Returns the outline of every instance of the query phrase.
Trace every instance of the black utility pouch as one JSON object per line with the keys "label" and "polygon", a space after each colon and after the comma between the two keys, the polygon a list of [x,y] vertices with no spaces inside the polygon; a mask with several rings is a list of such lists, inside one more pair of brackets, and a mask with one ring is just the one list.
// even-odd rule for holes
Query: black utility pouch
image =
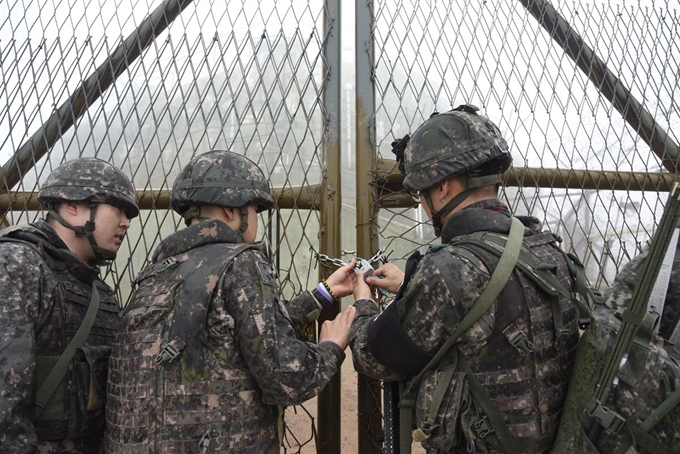
{"label": "black utility pouch", "polygon": [[85,346],[77,349],[73,360],[72,383],[72,391],[70,401],[70,412],[68,434],[68,438],[78,438],[97,433],[103,433],[105,426],[105,415],[106,383],[108,371],[108,363],[111,353],[111,347],[105,346]]}

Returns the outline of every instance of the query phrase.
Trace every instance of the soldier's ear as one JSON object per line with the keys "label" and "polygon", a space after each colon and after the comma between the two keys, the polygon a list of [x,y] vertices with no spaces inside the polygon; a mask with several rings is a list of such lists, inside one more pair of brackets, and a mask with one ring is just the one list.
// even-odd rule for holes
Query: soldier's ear
{"label": "soldier's ear", "polygon": [[435,187],[436,191],[435,191],[441,202],[447,201],[453,198],[460,193],[466,189],[458,177],[452,177],[446,180],[445,180],[439,185]]}
{"label": "soldier's ear", "polygon": [[66,213],[72,216],[76,216],[78,214],[79,204],[78,202],[65,202],[61,204],[62,213],[66,214]]}
{"label": "soldier's ear", "polygon": [[239,215],[240,217],[240,210],[228,207],[221,207],[223,211],[226,218],[227,222],[232,222],[236,220]]}

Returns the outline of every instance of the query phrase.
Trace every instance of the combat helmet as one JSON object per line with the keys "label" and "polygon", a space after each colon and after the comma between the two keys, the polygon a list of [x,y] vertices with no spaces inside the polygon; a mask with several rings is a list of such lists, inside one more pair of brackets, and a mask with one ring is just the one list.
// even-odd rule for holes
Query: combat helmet
{"label": "combat helmet", "polygon": [[179,173],[173,185],[171,199],[171,208],[184,218],[187,225],[195,218],[202,219],[200,215],[200,206],[205,205],[212,205],[233,208],[240,208],[243,215],[240,230],[241,234],[247,230],[248,205],[256,205],[258,212],[270,209],[274,206],[274,201],[270,194],[268,181],[261,169],[251,160],[242,155],[230,151],[214,150],[194,157]]}
{"label": "combat helmet", "polygon": [[[104,203],[115,206],[125,211],[129,220],[139,215],[139,209],[136,203],[135,189],[129,178],[118,168],[103,160],[92,157],[82,157],[67,162],[58,167],[50,174],[38,193],[38,199],[42,205],[54,219],[64,226],[74,231],[77,236],[86,236],[97,260],[113,260],[117,253],[98,247],[93,235],[95,228],[94,220],[98,204]],[[88,202],[91,208],[89,221],[82,226],[72,226],[61,217],[55,210],[55,205],[64,202]]]}
{"label": "combat helmet", "polygon": [[[508,146],[496,125],[484,116],[477,114],[478,107],[466,104],[444,113],[435,113],[418,128],[411,137],[407,137],[394,143],[397,159],[401,161],[400,168],[405,175],[403,183],[406,188],[412,191],[424,191],[423,195],[432,213],[432,222],[438,237],[442,231],[441,219],[454,209],[476,188],[501,183],[501,174],[511,166],[512,159]],[[460,175],[468,175],[467,188],[439,211],[434,211],[427,189],[442,183],[449,178]]]}

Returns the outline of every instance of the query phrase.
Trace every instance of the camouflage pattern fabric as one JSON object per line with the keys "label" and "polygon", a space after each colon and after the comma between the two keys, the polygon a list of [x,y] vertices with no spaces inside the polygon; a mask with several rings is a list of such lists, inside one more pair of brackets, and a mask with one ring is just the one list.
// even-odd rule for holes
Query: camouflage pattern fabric
{"label": "camouflage pattern fabric", "polygon": [[[680,358],[671,354],[673,353],[659,336],[655,336],[648,342],[639,342],[643,339],[636,339],[630,351],[629,359],[620,370],[617,383],[613,388],[606,404],[608,408],[626,418],[627,423],[640,427],[647,418],[674,392],[680,388]],[[639,446],[635,446],[634,437],[625,423],[617,434],[603,428],[598,431],[597,439],[588,436],[594,427],[594,419],[585,411],[581,412],[580,425],[563,452],[585,454],[593,454],[623,452],[657,454],[653,446],[649,450]],[[595,388],[597,375],[607,361],[608,355],[614,345],[622,321],[608,308],[599,308],[593,315],[593,320],[583,338],[594,346],[593,363],[601,366],[595,372],[588,386]],[[664,445],[669,452],[680,445],[680,405],[677,405],[650,427],[647,433],[654,439]],[[621,451],[624,446],[632,447],[630,451]],[[574,377],[575,383],[581,383]],[[585,382],[579,387],[586,387]]]}
{"label": "camouflage pattern fabric", "polygon": [[38,198],[42,205],[47,208],[49,204],[65,201],[82,201],[89,200],[99,203],[106,203],[124,209],[131,220],[140,213],[136,203],[136,196],[134,186],[128,177],[118,168],[99,158],[83,157],[69,161],[55,169],[49,176],[39,191]]}
{"label": "camouflage pattern fabric", "polygon": [[[529,280],[513,273],[515,283],[506,287],[488,312],[463,335],[456,344],[497,408],[505,418],[513,435],[526,439],[525,452],[541,452],[548,448],[555,436],[578,337],[577,312],[570,301],[560,297],[559,306],[570,334],[562,344],[556,345],[550,299]],[[446,341],[485,288],[492,271],[478,255],[457,246],[448,246],[425,254],[401,298],[395,302],[403,330],[422,351],[432,354]],[[444,398],[439,422],[449,432],[422,442],[427,452],[504,452],[494,433],[483,438],[477,431],[484,423],[484,416],[472,398],[466,383],[460,383],[455,374]],[[446,243],[459,236],[479,231],[488,231],[507,234],[510,227],[510,214],[505,206],[494,199],[473,204],[452,215],[447,221],[442,232],[442,242]],[[355,303],[357,316],[350,330],[350,343],[355,369],[374,378],[391,381],[409,378],[385,367],[368,349],[370,327],[379,310],[371,301],[360,300]],[[561,251],[552,243],[536,244],[532,249],[543,261],[555,264],[558,278],[567,289],[571,289],[571,278]],[[417,400],[414,421],[422,420],[427,413],[428,390],[432,391],[439,375],[449,367],[450,359],[445,356],[436,369],[421,382],[421,392]],[[501,333],[509,326],[524,333],[533,344],[533,353],[523,357]],[[525,233],[525,243],[539,237],[540,223],[535,218],[520,217],[524,224],[537,230]],[[459,283],[458,288],[450,288],[446,281]]]}
{"label": "camouflage pattern fabric", "polygon": [[[612,286],[605,291],[604,296],[604,303],[607,308],[615,310],[621,308],[628,307],[634,291],[637,280],[640,274],[644,269],[647,260],[648,252],[643,252],[634,258],[624,266],[616,276]],[[674,328],[673,323],[677,320],[680,313],[680,246],[678,246],[676,252],[668,285],[663,313],[660,320],[659,333],[663,336],[670,337],[670,331]]]}
{"label": "camouflage pattern fabric", "polygon": [[497,161],[497,167],[490,169],[488,173],[502,173],[509,168],[512,160],[506,141],[502,137],[498,128],[487,118],[474,112],[479,109],[473,106],[463,105],[451,111],[434,115],[420,126],[411,137],[404,152],[405,177],[403,183],[406,188],[415,191],[421,191],[441,183],[451,177],[468,173],[491,161]]}
{"label": "camouflage pattern fabric", "polygon": [[[113,351],[109,375],[106,452],[111,453],[152,452],[198,452],[200,443],[205,442],[206,452],[237,453],[279,453],[277,430],[278,406],[297,405],[318,394],[337,372],[345,356],[343,351],[332,343],[314,344],[297,340],[296,331],[318,314],[318,305],[308,291],[286,304],[279,299],[275,274],[262,251],[240,243],[238,234],[221,221],[207,220],[188,227],[166,238],[154,252],[153,263],[136,278],[139,283],[125,312]],[[176,347],[185,344],[175,360],[158,364],[154,360],[165,343],[174,341]]]}
{"label": "camouflage pattern fabric", "polygon": [[229,207],[241,207],[249,205],[256,205],[259,211],[270,209],[274,206],[274,201],[270,194],[269,183],[262,171],[254,162],[242,155],[232,152],[215,150],[203,154],[196,157],[186,166],[182,170],[173,184],[171,200],[171,205],[174,211],[183,216],[191,206],[210,205]]}
{"label": "camouflage pattern fabric", "polygon": [[[106,363],[101,361],[112,342],[118,319],[118,309],[112,290],[98,278],[98,269],[87,265],[70,252],[51,227],[43,220],[30,226],[14,227],[0,232],[0,364],[0,453],[95,453],[100,451],[104,427],[103,409],[105,393]],[[79,351],[63,381],[39,419],[35,420],[35,396],[38,387],[79,327],[90,302],[92,281],[97,282],[101,300],[99,312],[83,349]]]}

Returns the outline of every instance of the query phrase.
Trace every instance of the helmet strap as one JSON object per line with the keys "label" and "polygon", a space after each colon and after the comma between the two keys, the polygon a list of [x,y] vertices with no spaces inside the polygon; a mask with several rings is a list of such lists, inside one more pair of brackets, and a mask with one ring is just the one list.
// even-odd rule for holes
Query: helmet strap
{"label": "helmet strap", "polygon": [[431,213],[433,227],[436,237],[440,237],[443,226],[442,219],[450,213],[456,208],[472,193],[474,189],[485,186],[496,184],[501,182],[501,174],[494,174],[483,176],[469,176],[466,189],[457,195],[443,206],[440,210],[435,210],[431,200],[429,191],[425,191],[423,195]]}
{"label": "helmet strap", "polygon": [[200,212],[202,207],[197,205],[192,205],[184,212],[183,216],[186,226],[191,225],[191,220],[196,219],[201,222],[212,218],[201,216]]}
{"label": "helmet strap", "polygon": [[90,202],[88,206],[90,209],[90,216],[88,221],[82,226],[74,226],[69,223],[60,215],[53,208],[49,208],[48,213],[63,226],[74,231],[76,237],[86,237],[97,260],[112,260],[116,258],[117,253],[105,249],[98,246],[94,237],[95,225],[94,219],[96,215],[96,211],[99,204]]}
{"label": "helmet strap", "polygon": [[244,236],[248,228],[248,222],[249,212],[248,205],[246,205],[241,207],[241,213],[242,217],[241,222],[239,229],[240,235]]}

